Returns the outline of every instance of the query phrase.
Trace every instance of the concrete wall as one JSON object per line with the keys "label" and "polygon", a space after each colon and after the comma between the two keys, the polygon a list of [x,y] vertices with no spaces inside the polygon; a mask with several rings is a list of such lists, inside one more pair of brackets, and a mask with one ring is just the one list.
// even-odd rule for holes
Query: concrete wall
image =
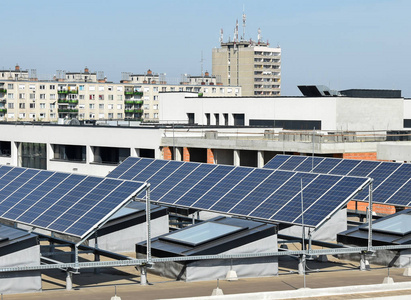
{"label": "concrete wall", "polygon": [[410,162],[411,160],[411,142],[409,142],[397,141],[399,142],[379,143],[377,146],[377,159],[380,160],[384,160],[393,161],[391,160],[406,162]]}
{"label": "concrete wall", "polygon": [[[162,133],[162,129],[140,128],[86,126],[45,126],[23,125],[9,125],[0,125],[1,141],[10,141],[12,144],[11,158],[0,158],[0,164],[5,164],[9,163],[14,166],[18,166],[18,155],[17,146],[19,142],[38,143],[42,143],[47,144],[47,169],[55,171],[76,173],[99,176],[106,176],[117,165],[101,164],[94,163],[93,147],[105,147],[126,148],[130,149],[131,156],[138,156],[139,149],[155,149],[155,158],[161,158],[160,146]],[[86,152],[87,158],[86,162],[74,162],[57,160],[53,160],[54,155],[52,144],[73,145],[77,145],[86,146]]]}
{"label": "concrete wall", "polygon": [[[119,230],[115,232],[104,235],[97,238],[98,248],[114,252],[135,252],[135,244],[147,240],[147,226],[145,222],[143,223]],[[151,237],[153,238],[157,236],[165,234],[169,232],[169,224],[168,215],[166,215],[161,217],[151,220]],[[90,238],[89,243],[91,247],[95,247],[95,240]]]}
{"label": "concrete wall", "polygon": [[[7,273],[3,273],[0,278],[0,293],[4,294],[25,293],[41,291],[41,275],[40,271],[28,271],[30,272]],[[6,255],[0,257],[0,268],[26,266],[36,266],[40,265],[40,246],[37,245]]]}
{"label": "concrete wall", "polygon": [[[233,114],[245,114],[245,125],[249,125],[249,119],[274,120],[322,120],[322,130],[329,130],[333,131],[342,130],[366,131],[370,130],[397,130],[403,128],[404,99],[359,98],[339,97],[320,97],[316,98],[298,97],[283,97],[261,98],[250,97],[230,98],[190,98],[182,94],[161,94],[160,99],[160,120],[187,120],[187,113],[195,113],[195,123],[205,124],[205,113],[220,114],[220,120],[224,119],[222,114],[229,114],[229,125],[234,125]],[[176,111],[176,107],[181,108]]]}

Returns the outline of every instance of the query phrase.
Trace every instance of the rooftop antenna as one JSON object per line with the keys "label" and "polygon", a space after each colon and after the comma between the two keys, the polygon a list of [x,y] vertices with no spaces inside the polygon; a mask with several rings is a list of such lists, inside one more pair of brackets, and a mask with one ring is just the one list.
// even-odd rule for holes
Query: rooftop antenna
{"label": "rooftop antenna", "polygon": [[238,42],[239,41],[238,36],[238,19],[236,20],[235,35],[235,41]]}
{"label": "rooftop antenna", "polygon": [[223,30],[221,27],[220,32],[220,44],[224,43],[223,42]]}
{"label": "rooftop antenna", "polygon": [[201,67],[201,76],[203,76],[203,60],[204,62],[203,55],[203,51],[201,51],[201,61],[200,59]]}
{"label": "rooftop antenna", "polygon": [[243,6],[243,13],[242,17],[243,25],[243,33],[242,40],[246,39],[245,38],[246,26],[246,15],[244,11],[244,4]]}
{"label": "rooftop antenna", "polygon": [[261,41],[261,30],[262,29],[258,28],[258,36],[257,39],[259,45]]}

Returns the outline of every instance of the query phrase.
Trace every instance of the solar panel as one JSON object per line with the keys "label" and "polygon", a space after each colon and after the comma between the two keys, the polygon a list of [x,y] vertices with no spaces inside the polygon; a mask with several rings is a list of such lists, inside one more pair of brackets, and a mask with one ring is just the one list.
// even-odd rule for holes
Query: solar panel
{"label": "solar panel", "polygon": [[[134,196],[146,186],[143,182],[131,181],[109,178],[103,178],[73,174],[69,174],[15,167],[15,168],[0,166],[0,218],[2,218],[36,227],[79,237],[83,237],[103,222],[106,218],[124,205]],[[130,166],[123,166],[113,174],[121,175]]]}
{"label": "solar panel", "polygon": [[[261,169],[248,167],[222,166],[189,162],[154,160],[149,163],[140,161],[134,164],[128,160],[134,160],[130,157],[126,162],[130,167],[122,173],[113,171],[109,176],[113,174],[121,174],[120,177],[135,178],[146,178],[151,185],[151,201],[174,206],[204,210],[241,216],[257,219],[294,224],[300,224],[301,179],[303,183],[303,192],[306,211],[315,212],[316,207],[327,207],[325,217],[348,202],[352,196],[369,183],[369,179],[361,177],[346,177],[352,179],[351,184],[343,187],[344,192],[332,193],[347,183],[343,176],[331,175],[323,175],[311,173],[282,170]],[[319,165],[323,162],[323,158],[310,158],[299,156],[292,159],[283,157],[277,160],[276,165],[285,168],[302,169],[306,170]],[[323,221],[323,217],[311,216],[305,225],[315,227]],[[339,194],[337,201],[331,196]],[[327,206],[328,201],[334,203]]]}
{"label": "solar panel", "polygon": [[[345,175],[352,176],[368,177],[373,178],[373,202],[401,206],[410,206],[411,200],[405,196],[409,188],[408,180],[411,180],[411,164],[387,162],[329,158],[325,158],[313,169],[313,173],[319,173]],[[291,161],[301,160],[301,156],[277,155],[263,167],[268,168],[276,167],[279,169],[297,170],[299,167],[295,169],[292,164]],[[368,190],[363,190],[354,197],[354,200],[363,201],[368,201],[369,194]],[[309,157],[300,164],[300,168],[312,158]],[[280,156],[279,159],[275,157]]]}

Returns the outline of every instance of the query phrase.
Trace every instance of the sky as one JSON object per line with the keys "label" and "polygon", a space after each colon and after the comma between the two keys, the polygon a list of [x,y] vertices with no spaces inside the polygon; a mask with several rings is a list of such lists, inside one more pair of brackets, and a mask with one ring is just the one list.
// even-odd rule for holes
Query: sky
{"label": "sky", "polygon": [[275,47],[280,46],[282,50],[282,80],[281,93],[285,96],[296,96],[301,95],[296,85],[322,84],[336,90],[356,88],[369,89],[400,89],[404,97],[411,98],[411,23],[409,15],[411,11],[411,0],[296,0],[281,1],[267,0],[245,0],[241,1],[225,0],[138,1],[134,0],[112,1],[82,1],[16,0],[2,3],[2,24],[0,68],[6,70],[14,67],[17,62],[23,70],[36,69],[39,78],[50,78],[59,70],[74,72],[83,70],[86,65],[92,72],[103,71],[109,81],[120,82],[122,72],[141,74],[150,69],[156,73],[166,73],[169,81],[175,81],[183,74],[199,75],[202,70],[212,72],[211,50],[219,45],[220,29],[224,29],[224,40],[232,38],[237,18],[240,24],[239,33],[242,33],[241,20],[244,8],[247,18],[245,38],[257,40],[257,29],[261,28],[262,37]]}

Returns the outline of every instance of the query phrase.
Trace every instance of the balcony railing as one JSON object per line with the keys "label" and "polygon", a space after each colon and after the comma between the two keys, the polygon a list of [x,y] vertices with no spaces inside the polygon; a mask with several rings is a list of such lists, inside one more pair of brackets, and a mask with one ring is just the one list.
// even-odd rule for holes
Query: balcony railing
{"label": "balcony railing", "polygon": [[78,113],[78,109],[60,109],[59,107],[58,112],[61,113]]}
{"label": "balcony railing", "polygon": [[58,94],[78,94],[78,90],[58,90],[58,92],[57,90]]}
{"label": "balcony railing", "polygon": [[58,99],[58,103],[62,103],[73,104],[78,104],[78,100],[70,100],[62,99]]}
{"label": "balcony railing", "polygon": [[7,89],[3,88],[0,88],[0,93],[7,93]]}
{"label": "balcony railing", "polygon": [[0,113],[7,113],[7,109],[5,108],[0,108]]}
{"label": "balcony railing", "polygon": [[144,111],[141,109],[127,109],[126,108],[125,113],[141,113]]}
{"label": "balcony railing", "polygon": [[124,103],[127,104],[143,104],[143,100],[125,100]]}
{"label": "balcony railing", "polygon": [[124,94],[127,95],[136,95],[141,96],[145,93],[138,91],[125,91]]}

